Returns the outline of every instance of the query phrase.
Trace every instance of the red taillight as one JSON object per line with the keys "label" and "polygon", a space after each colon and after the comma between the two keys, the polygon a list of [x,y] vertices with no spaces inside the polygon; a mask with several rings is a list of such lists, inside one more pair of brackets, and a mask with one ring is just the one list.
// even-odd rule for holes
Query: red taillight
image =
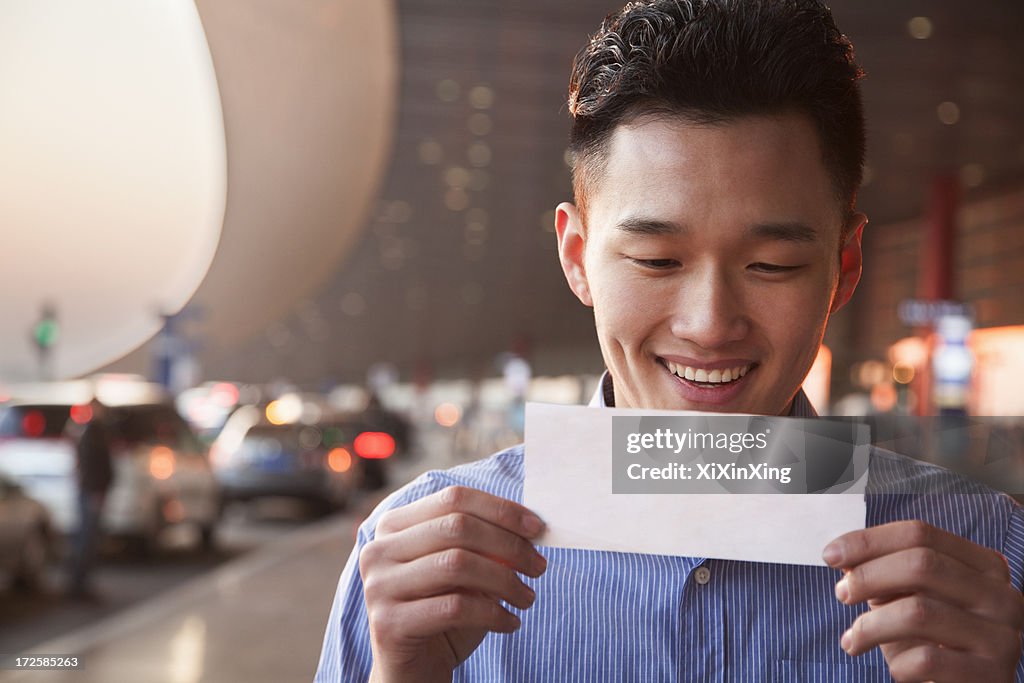
{"label": "red taillight", "polygon": [[384,459],[389,457],[395,453],[395,441],[389,434],[382,432],[363,432],[356,437],[353,444],[356,453],[361,457],[368,459]]}
{"label": "red taillight", "polygon": [[39,411],[33,410],[25,413],[22,419],[22,433],[28,437],[39,437],[44,433],[46,424],[45,416]]}
{"label": "red taillight", "polygon": [[91,420],[93,415],[91,406],[87,404],[73,405],[70,410],[70,418],[77,424],[83,425],[87,423]]}

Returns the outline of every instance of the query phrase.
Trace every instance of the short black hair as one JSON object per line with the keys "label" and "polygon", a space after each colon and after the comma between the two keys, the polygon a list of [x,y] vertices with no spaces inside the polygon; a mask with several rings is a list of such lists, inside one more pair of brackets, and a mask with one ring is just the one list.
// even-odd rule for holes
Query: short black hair
{"label": "short black hair", "polygon": [[815,125],[838,201],[847,215],[853,210],[861,181],[866,142],[860,82],[864,72],[855,61],[852,43],[837,28],[828,7],[817,0],[643,0],[628,3],[623,9],[608,16],[573,61],[568,103],[573,120],[569,144],[573,157],[573,183],[577,204],[584,210],[587,183],[602,170],[614,129],[648,115],[676,117],[697,124],[725,123],[747,115],[770,115],[793,111],[808,115]]}

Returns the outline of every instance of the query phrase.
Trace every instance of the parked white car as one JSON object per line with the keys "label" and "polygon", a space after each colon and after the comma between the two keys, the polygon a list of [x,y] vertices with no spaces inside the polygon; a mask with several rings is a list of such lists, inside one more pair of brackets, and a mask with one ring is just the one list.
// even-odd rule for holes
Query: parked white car
{"label": "parked white car", "polygon": [[42,504],[33,499],[13,480],[0,473],[0,575],[16,588],[29,591],[39,590],[44,586],[47,562],[53,551],[53,531],[48,513]]}
{"label": "parked white car", "polygon": [[[116,391],[101,383],[95,385],[98,398],[106,405],[115,477],[104,508],[103,527],[106,533],[130,539],[140,550],[148,551],[166,526],[190,523],[198,528],[203,547],[212,547],[221,508],[219,488],[208,461],[206,450],[157,386],[135,382],[130,392]],[[75,439],[91,416],[88,402],[92,394],[91,384],[87,382],[53,384],[48,395],[37,386],[19,398],[16,388],[8,390],[14,397],[0,407],[0,468],[47,507],[59,532],[70,535],[77,526],[77,497],[75,463]]]}

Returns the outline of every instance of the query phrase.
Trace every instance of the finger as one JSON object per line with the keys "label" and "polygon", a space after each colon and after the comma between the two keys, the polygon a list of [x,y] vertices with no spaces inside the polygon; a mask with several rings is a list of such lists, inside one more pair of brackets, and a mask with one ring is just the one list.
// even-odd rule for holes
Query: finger
{"label": "finger", "polygon": [[[867,604],[872,608],[883,605],[895,600],[910,596],[913,593],[894,593],[883,597],[871,598],[867,600]],[[839,581],[848,576],[851,571],[850,569],[843,569],[842,572],[843,576]],[[837,591],[837,599],[842,600]]]}
{"label": "finger", "polygon": [[997,620],[1020,628],[1024,619],[1020,595],[1009,583],[979,572],[954,558],[928,547],[917,547],[907,550],[902,550],[859,564],[846,573],[836,586],[836,597],[845,604],[855,604],[866,600],[883,601],[913,593],[923,593],[990,619]]}
{"label": "finger", "polygon": [[394,562],[406,562],[451,548],[461,548],[496,560],[515,570],[533,577],[541,576],[546,567],[546,559],[524,538],[467,513],[455,512],[417,524],[377,540],[383,545],[382,556]]}
{"label": "finger", "polygon": [[841,638],[841,646],[849,655],[859,655],[879,645],[911,639],[924,640],[947,647],[992,657],[996,657],[1003,637],[1012,631],[1009,627],[1001,626],[943,602],[918,594],[877,607],[859,616]]}
{"label": "finger", "polygon": [[887,662],[891,661],[896,656],[910,649],[926,645],[936,645],[924,639],[909,639],[907,640],[893,642],[882,645],[881,648]]}
{"label": "finger", "polygon": [[396,532],[431,519],[455,512],[467,513],[500,527],[528,538],[538,535],[543,528],[543,522],[527,508],[515,502],[464,486],[449,486],[442,490],[401,507],[390,510],[382,515],[377,524],[376,532],[378,536]]}
{"label": "finger", "polygon": [[828,565],[835,567],[853,567],[873,559],[902,550],[917,547],[929,547],[955,558],[964,564],[977,570],[1004,580],[1009,580],[1008,566],[1006,560],[1000,553],[918,520],[905,520],[847,533],[834,540],[826,548],[822,556]]}
{"label": "finger", "polygon": [[521,609],[528,609],[536,598],[534,591],[524,584],[516,573],[499,563],[463,549],[450,549],[405,563],[391,566],[374,573],[364,584],[364,591],[368,602],[380,600],[408,602],[458,591],[480,592],[498,598]]}
{"label": "finger", "polygon": [[425,638],[439,635],[454,629],[473,628],[506,633],[514,632],[521,624],[520,619],[496,602],[483,596],[466,593],[452,593],[409,602],[382,606],[371,611],[367,616],[377,636],[390,641],[396,641],[406,638]]}
{"label": "finger", "polygon": [[[948,648],[943,648],[931,643],[918,643],[897,653],[887,654],[887,661],[892,678],[899,682],[933,681],[937,683],[969,681],[1000,681],[999,663],[991,660]],[[1008,680],[1004,673],[1001,678]]]}

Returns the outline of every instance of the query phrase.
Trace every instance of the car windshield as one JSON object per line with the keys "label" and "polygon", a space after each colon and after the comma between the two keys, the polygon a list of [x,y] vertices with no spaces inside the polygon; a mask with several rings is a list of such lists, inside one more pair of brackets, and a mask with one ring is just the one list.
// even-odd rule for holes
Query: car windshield
{"label": "car windshield", "polygon": [[321,440],[319,431],[314,428],[307,427],[303,428],[291,426],[255,426],[246,433],[243,443],[250,447],[259,443],[264,449],[268,446],[275,446],[283,451],[294,451],[302,449],[311,449],[320,445]]}
{"label": "car windshield", "polygon": [[179,435],[181,423],[171,408],[160,405],[144,405],[111,409],[111,425],[117,437],[130,444],[139,443],[175,443]]}
{"label": "car windshield", "polygon": [[70,416],[70,405],[18,405],[8,407],[0,416],[0,437],[15,438],[59,438],[64,435],[64,431]]}

